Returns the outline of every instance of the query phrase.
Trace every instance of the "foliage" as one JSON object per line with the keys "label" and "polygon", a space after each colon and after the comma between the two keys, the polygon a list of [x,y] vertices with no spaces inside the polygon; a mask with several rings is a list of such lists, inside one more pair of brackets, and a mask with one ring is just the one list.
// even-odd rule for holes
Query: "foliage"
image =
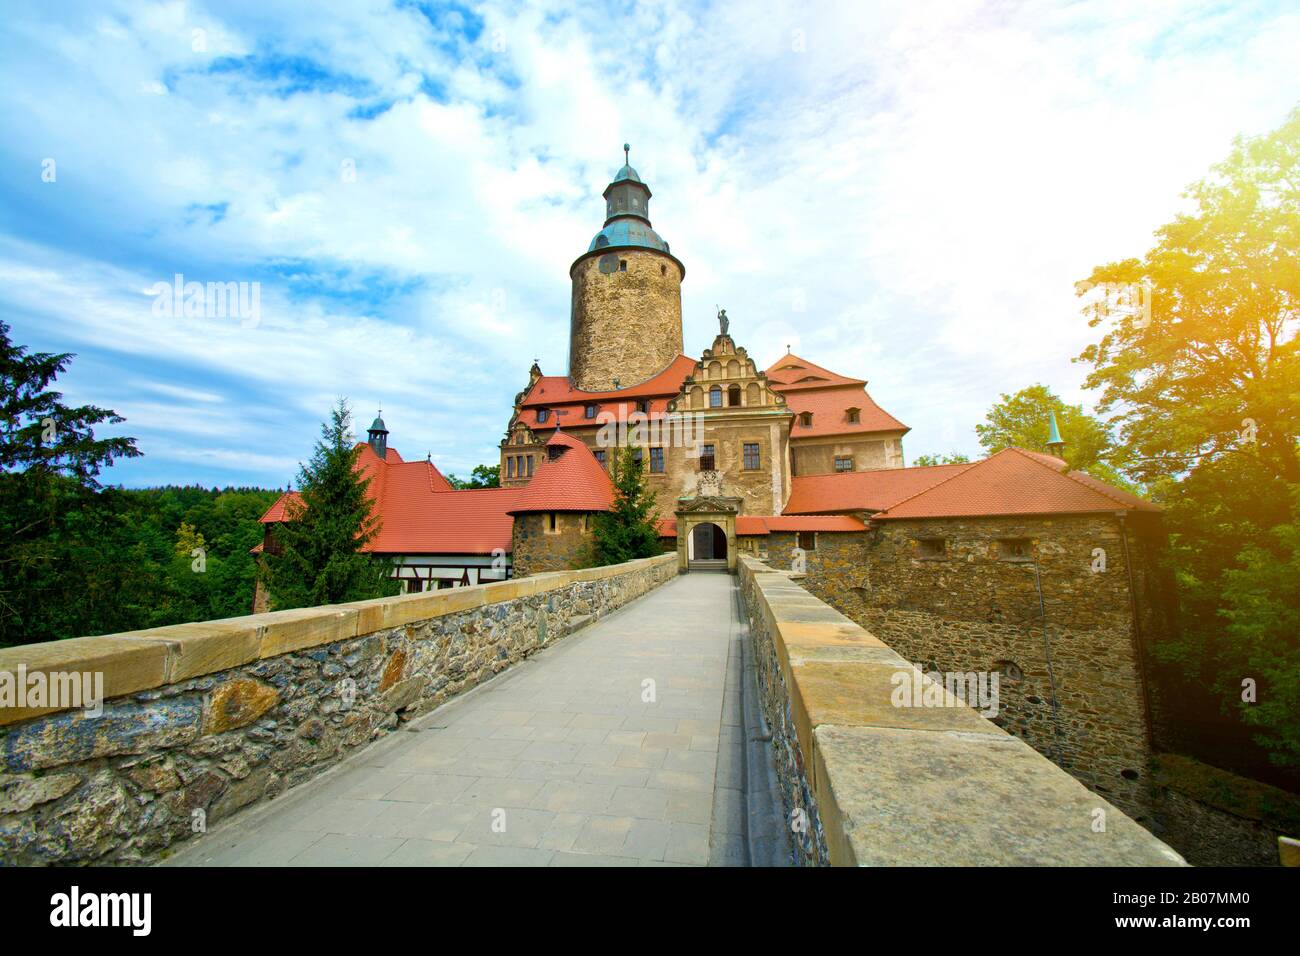
{"label": "foliage", "polygon": [[273,530],[274,546],[264,555],[263,564],[272,606],[279,609],[346,602],[394,594],[398,588],[387,564],[361,551],[379,532],[379,523],[366,492],[368,480],[355,470],[360,448],[353,439],[350,407],[341,398],[323,427],[309,463],[300,468],[298,498],[286,506],[286,520]]}
{"label": "foliage", "polygon": [[1033,451],[1044,451],[1049,435],[1049,415],[1055,413],[1061,436],[1066,443],[1062,455],[1072,469],[1083,471],[1103,481],[1125,488],[1133,487],[1109,461],[1113,441],[1107,427],[1098,419],[1086,413],[1081,405],[1068,405],[1042,384],[1035,384],[1010,395],[1003,394],[999,403],[991,407],[984,423],[974,426],[981,445],[991,455],[1010,446]]}
{"label": "foliage", "polygon": [[649,488],[642,464],[631,447],[624,447],[612,458],[611,477],[614,487],[614,503],[611,511],[595,515],[593,528],[594,560],[597,565],[609,565],[660,554],[656,525],[658,518],[653,494]]}
{"label": "foliage", "polygon": [[955,452],[944,455],[935,455],[927,454],[918,456],[913,463],[913,467],[921,467],[948,464],[963,464],[969,462],[969,457],[961,453]]}
{"label": "foliage", "polygon": [[[1082,287],[1103,292],[1089,325],[1105,327],[1102,338],[1077,358],[1092,366],[1084,386],[1102,390],[1098,409],[1118,433],[1111,458],[1165,506],[1172,568],[1179,586],[1180,632],[1176,640],[1158,649],[1159,660],[1176,665],[1182,685],[1165,689],[1170,699],[1186,698],[1211,687],[1224,710],[1249,726],[1275,765],[1300,764],[1300,622],[1297,618],[1296,496],[1300,487],[1300,359],[1296,336],[1300,315],[1300,117],[1299,108],[1271,135],[1237,141],[1229,157],[1187,193],[1195,208],[1157,231],[1157,243],[1144,257],[1098,266]],[[1241,679],[1258,678],[1259,702],[1241,701]]]}
{"label": "foliage", "polygon": [[500,487],[499,474],[500,464],[489,466],[480,464],[474,467],[470,479],[459,479],[455,474],[449,474],[447,478],[452,487],[458,489],[493,488]]}

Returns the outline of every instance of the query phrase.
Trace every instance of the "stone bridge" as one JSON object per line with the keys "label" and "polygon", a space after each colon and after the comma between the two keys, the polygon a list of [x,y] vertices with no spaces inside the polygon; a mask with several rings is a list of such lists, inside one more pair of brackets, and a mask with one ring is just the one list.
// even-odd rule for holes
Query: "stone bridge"
{"label": "stone bridge", "polygon": [[885,645],[801,588],[791,577],[743,556],[737,573],[678,573],[674,554],[609,568],[554,573],[468,588],[0,650],[0,674],[42,674],[53,688],[62,674],[101,673],[107,702],[100,713],[33,698],[0,710],[0,858],[9,863],[164,863],[168,865],[399,865],[1180,864],[1177,854],[1035,751],[937,689],[946,706],[894,707],[894,675],[914,670]]}

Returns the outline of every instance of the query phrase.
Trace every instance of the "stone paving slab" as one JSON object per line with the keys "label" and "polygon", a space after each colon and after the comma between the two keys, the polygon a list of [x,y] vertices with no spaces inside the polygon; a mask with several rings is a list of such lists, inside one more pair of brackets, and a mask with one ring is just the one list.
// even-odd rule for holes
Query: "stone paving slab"
{"label": "stone paving slab", "polygon": [[[744,862],[737,835],[743,828],[744,801],[730,761],[741,720],[735,677],[734,643],[740,626],[730,575],[702,573],[681,576],[388,737],[277,800],[239,815],[176,853],[164,865],[549,866],[725,865]],[[644,699],[648,681],[653,681],[654,700]]]}

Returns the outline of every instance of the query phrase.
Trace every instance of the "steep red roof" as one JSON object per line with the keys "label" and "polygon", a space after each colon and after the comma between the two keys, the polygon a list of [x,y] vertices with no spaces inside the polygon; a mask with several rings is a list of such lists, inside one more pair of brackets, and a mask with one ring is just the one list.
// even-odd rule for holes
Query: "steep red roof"
{"label": "steep red roof", "polygon": [[966,464],[880,469],[865,471],[793,477],[792,491],[784,510],[785,515],[810,515],[849,511],[882,511],[891,505],[939,483],[970,466]]}
{"label": "steep red roof", "polygon": [[943,481],[894,504],[881,513],[872,516],[873,520],[913,518],[1112,512],[1123,510],[1160,511],[1158,506],[1078,472],[1067,472],[1065,462],[1051,456],[1014,448],[1009,448],[961,469]]}
{"label": "steep red roof", "polygon": [[[775,390],[784,392],[789,409],[796,414],[790,430],[791,439],[870,432],[892,432],[905,433],[909,428],[879,407],[861,385],[851,385],[800,391]],[[812,425],[804,426],[800,416],[804,413],[812,413]],[[849,420],[848,409],[858,409],[858,420],[854,422]]]}
{"label": "steep red roof", "polygon": [[[367,493],[380,524],[379,534],[363,549],[374,554],[490,554],[496,549],[511,550],[512,519],[509,512],[524,489],[478,489],[457,491],[430,461],[405,462],[395,449],[388,448],[382,461],[367,444],[361,444],[356,467],[368,480]],[[287,505],[302,499],[297,491],[284,492],[260,519],[261,523],[278,523],[287,519]]]}
{"label": "steep red roof", "polygon": [[767,378],[774,390],[785,392],[841,386],[864,386],[866,381],[839,375],[789,352],[772,364],[765,372]]}
{"label": "steep red roof", "polygon": [[697,360],[679,354],[664,370],[644,382],[631,386],[603,392],[584,391],[573,386],[566,376],[541,376],[529,391],[524,401],[524,405],[541,405],[570,402],[578,403],[611,399],[636,398],[657,395],[675,395],[684,380],[694,369]]}
{"label": "steep red roof", "polygon": [[607,474],[584,442],[558,430],[547,443],[547,457],[541,462],[534,477],[520,491],[522,496],[511,508],[511,514],[531,512],[572,511],[589,512],[610,510],[614,499],[613,486]]}
{"label": "steep red roof", "polygon": [[391,554],[491,554],[496,550],[510,554],[513,519],[510,513],[525,489],[515,488],[487,488],[446,491],[412,499],[387,498],[384,504],[381,530],[366,550],[374,553]]}

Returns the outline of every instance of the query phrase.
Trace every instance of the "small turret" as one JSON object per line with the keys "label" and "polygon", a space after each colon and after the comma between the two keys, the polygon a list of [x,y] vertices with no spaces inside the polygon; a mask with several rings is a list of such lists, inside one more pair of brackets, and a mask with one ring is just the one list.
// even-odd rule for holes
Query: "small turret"
{"label": "small turret", "polygon": [[382,419],[382,408],[377,415],[368,430],[368,445],[381,460],[386,460],[387,441],[388,431]]}
{"label": "small turret", "polygon": [[1045,447],[1047,452],[1057,458],[1063,458],[1063,454],[1066,443],[1061,436],[1054,411],[1049,412],[1049,435]]}

